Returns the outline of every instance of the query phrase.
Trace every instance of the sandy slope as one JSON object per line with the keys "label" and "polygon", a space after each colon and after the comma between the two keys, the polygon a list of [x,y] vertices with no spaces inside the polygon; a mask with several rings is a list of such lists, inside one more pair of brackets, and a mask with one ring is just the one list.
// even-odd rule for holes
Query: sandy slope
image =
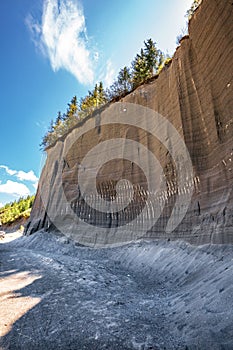
{"label": "sandy slope", "polygon": [[0,319],[1,349],[134,349],[142,350],[159,349],[233,349],[233,246],[211,246],[193,247],[185,243],[177,242],[139,242],[118,248],[93,250],[89,248],[75,246],[72,242],[44,232],[40,232],[28,237],[22,237],[11,242],[0,245]]}
{"label": "sandy slope", "polygon": [[5,232],[5,237],[0,239],[0,243],[7,243],[12,241],[16,239],[21,237],[23,234],[24,233],[20,230],[11,231],[13,230],[9,231],[11,232]]}

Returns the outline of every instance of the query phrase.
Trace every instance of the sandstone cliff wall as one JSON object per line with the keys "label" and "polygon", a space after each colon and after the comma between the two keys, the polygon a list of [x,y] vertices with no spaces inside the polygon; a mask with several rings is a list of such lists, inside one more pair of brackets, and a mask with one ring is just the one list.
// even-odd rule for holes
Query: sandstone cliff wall
{"label": "sandstone cliff wall", "polygon": [[[41,175],[38,190],[26,234],[30,234],[41,228],[57,227],[64,233],[80,242],[85,241],[92,245],[115,243],[140,237],[140,231],[143,237],[160,238],[183,239],[195,244],[212,243],[233,243],[233,107],[233,5],[231,0],[204,0],[191,21],[189,27],[189,35],[183,39],[174,56],[171,65],[163,70],[157,79],[140,87],[122,99],[121,104],[131,103],[152,109],[167,119],[176,129],[185,143],[191,158],[193,173],[184,172],[186,178],[180,186],[177,181],[177,171],[170,142],[171,137],[169,129],[161,131],[165,136],[161,141],[151,133],[146,131],[141,127],[123,124],[118,120],[110,126],[103,123],[105,116],[115,107],[111,105],[99,111],[78,126],[65,138],[57,142],[55,146],[47,150],[47,160]],[[109,139],[129,139],[140,143],[154,154],[162,167],[165,179],[165,187],[153,197],[148,186],[144,170],[136,164],[137,150],[132,150],[131,159],[124,159],[124,150],[121,159],[114,159],[108,162],[99,169],[96,184],[99,194],[107,200],[115,199],[116,193],[116,183],[123,178],[132,182],[134,190],[133,199],[127,208],[117,213],[105,213],[91,206],[90,201],[95,202],[95,194],[91,194],[88,206],[80,192],[78,174],[85,155],[96,146]],[[192,199],[184,219],[175,229],[169,232],[166,229],[176,201],[192,192]],[[145,232],[146,223],[156,217],[155,208],[163,207],[161,214],[155,224]],[[151,177],[159,175],[148,157],[145,163]],[[126,182],[121,189],[126,195],[130,190]],[[109,143],[101,148],[103,154],[108,153]],[[145,215],[141,218],[138,214],[146,207]],[[176,215],[180,215],[182,208],[178,208]],[[149,125],[151,129],[161,126]],[[146,115],[141,115],[142,120],[146,119]],[[130,226],[132,219],[135,223]],[[96,158],[100,156],[97,151]]]}

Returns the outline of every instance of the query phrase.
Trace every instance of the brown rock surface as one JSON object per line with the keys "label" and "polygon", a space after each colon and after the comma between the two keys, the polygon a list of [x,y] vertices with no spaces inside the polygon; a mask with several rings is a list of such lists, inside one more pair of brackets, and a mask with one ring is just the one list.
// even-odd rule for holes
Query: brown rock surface
{"label": "brown rock surface", "polygon": [[[57,227],[64,233],[81,243],[93,245],[116,244],[141,237],[183,239],[195,244],[212,243],[233,243],[233,237],[233,120],[232,116],[233,106],[233,23],[232,19],[233,11],[232,1],[204,0],[191,20],[189,27],[189,35],[183,39],[174,56],[171,65],[163,70],[158,78],[147,84],[141,86],[121,100],[120,104],[112,104],[101,110],[80,124],[64,138],[47,150],[47,159],[41,175],[38,190],[26,234],[30,234],[42,228]],[[123,149],[121,158],[113,157],[98,170],[96,180],[97,192],[107,201],[116,199],[116,185],[119,180],[126,179],[131,182],[134,190],[133,198],[127,209],[114,213],[105,213],[87,204],[81,194],[78,178],[84,157],[96,146],[102,144],[101,155],[114,154],[115,143],[111,146],[103,141],[123,139],[127,149],[127,138],[143,145],[155,155],[163,170],[166,186],[153,196],[146,179],[145,167],[152,178],[161,175],[153,165],[149,157],[143,157],[145,168],[136,165],[140,150],[134,147],[131,153],[130,160],[124,157],[127,152]],[[161,125],[156,124],[156,117],[152,126],[146,116],[140,115],[140,119],[135,126],[124,124],[121,119],[116,119],[112,125],[106,125],[106,118],[118,108],[119,113],[128,103],[143,106],[160,114],[174,126],[186,144],[192,163],[192,171],[187,170],[185,164],[181,162],[183,178],[180,184],[178,180],[177,159],[184,154],[172,142],[169,128],[161,129]],[[184,219],[171,233],[166,230],[175,202],[187,198],[191,193],[192,199]],[[152,227],[147,230],[147,222],[152,222],[161,205],[161,214]],[[120,189],[130,198],[130,187],[125,182]],[[97,171],[95,159],[101,156],[96,149],[93,155],[93,171]],[[96,193],[89,194],[89,202],[96,204]],[[182,214],[181,206],[174,213],[178,216]],[[91,184],[86,176],[86,185],[89,190]],[[145,213],[142,218],[138,215],[145,207]],[[154,133],[162,134],[161,139],[155,138]],[[147,132],[142,126],[149,128],[152,132]]]}

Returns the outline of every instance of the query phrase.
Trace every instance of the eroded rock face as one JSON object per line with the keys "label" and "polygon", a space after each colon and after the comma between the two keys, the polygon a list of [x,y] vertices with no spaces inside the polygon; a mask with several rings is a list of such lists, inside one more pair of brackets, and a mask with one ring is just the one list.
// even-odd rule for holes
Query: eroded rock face
{"label": "eroded rock face", "polygon": [[[204,0],[190,22],[189,36],[183,39],[173,58],[171,65],[163,70],[157,79],[140,87],[125,97],[117,104],[112,104],[98,111],[84,122],[80,123],[72,132],[47,151],[47,160],[41,175],[38,190],[26,234],[30,234],[42,228],[56,227],[65,234],[81,243],[100,246],[110,244],[117,244],[141,237],[183,239],[196,244],[211,243],[233,243],[233,121],[232,117],[233,105],[233,82],[232,78],[233,46],[233,7],[230,1]],[[98,202],[99,198],[105,199],[105,204],[115,200],[118,204],[130,197],[129,205],[120,210],[104,210]],[[187,148],[192,163],[191,170],[185,159],[185,155],[176,140],[172,138],[170,124],[176,129]],[[130,103],[140,107],[133,124],[124,122],[121,113],[129,115]],[[184,214],[185,214],[178,226],[168,231],[169,219],[173,215],[174,222]],[[152,187],[148,184],[148,175],[151,180],[163,177],[163,185],[158,191],[158,183],[154,183]],[[143,153],[143,147],[150,151],[156,158],[160,166],[156,167],[150,157]],[[118,146],[114,140],[124,140],[117,157],[114,152]],[[82,171],[85,190],[89,193],[85,198],[80,181],[80,172]],[[88,152],[92,152],[86,169],[84,160]],[[127,140],[134,141],[134,146],[130,154]],[[108,160],[98,168],[96,159]],[[166,124],[156,117],[157,113],[170,123]],[[110,125],[106,122],[111,114],[113,118]],[[151,110],[155,113],[154,122],[152,121]],[[90,172],[96,173],[94,182]],[[93,189],[93,182],[96,186],[96,193]],[[123,179],[129,180],[118,183]],[[186,213],[185,204],[188,208]]]}

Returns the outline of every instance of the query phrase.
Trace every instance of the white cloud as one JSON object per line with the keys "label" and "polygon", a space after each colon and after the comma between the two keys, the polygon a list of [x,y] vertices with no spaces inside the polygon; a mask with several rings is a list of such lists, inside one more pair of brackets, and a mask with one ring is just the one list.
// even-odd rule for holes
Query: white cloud
{"label": "white cloud", "polygon": [[34,182],[38,181],[38,179],[32,170],[28,172],[20,171],[17,172],[16,177],[21,181],[29,181]]}
{"label": "white cloud", "polygon": [[92,60],[95,61],[95,59],[91,58],[91,53],[88,47],[88,40],[86,32],[85,18],[82,7],[74,0],[44,0],[43,13],[41,23],[37,23],[34,18],[30,15],[26,18],[26,24],[31,32],[33,41],[36,47],[49,58],[53,70],[65,69],[75,76],[78,81],[85,84],[92,83],[94,78],[93,64]]}
{"label": "white cloud", "polygon": [[0,203],[0,208],[2,208],[4,206],[3,203]]}
{"label": "white cloud", "polygon": [[4,165],[0,165],[0,168],[5,169],[5,170],[9,175],[14,176],[18,178],[18,180],[22,181],[26,181],[37,182],[38,180],[39,179],[37,177],[31,169],[29,172],[25,172],[21,170],[19,171],[14,170],[10,169],[9,168],[9,167]]}
{"label": "white cloud", "polygon": [[25,196],[30,195],[30,190],[23,184],[16,182],[8,180],[5,184],[0,184],[0,193],[10,194],[12,195],[21,196]]}
{"label": "white cloud", "polygon": [[106,70],[105,77],[103,79],[104,84],[107,88],[108,87],[112,84],[115,77],[115,69],[113,67],[112,61],[109,59],[107,62],[106,66]]}
{"label": "white cloud", "polygon": [[17,171],[9,169],[8,167],[4,165],[0,165],[0,168],[5,169],[5,170],[8,174],[12,176],[16,174],[17,172]]}

